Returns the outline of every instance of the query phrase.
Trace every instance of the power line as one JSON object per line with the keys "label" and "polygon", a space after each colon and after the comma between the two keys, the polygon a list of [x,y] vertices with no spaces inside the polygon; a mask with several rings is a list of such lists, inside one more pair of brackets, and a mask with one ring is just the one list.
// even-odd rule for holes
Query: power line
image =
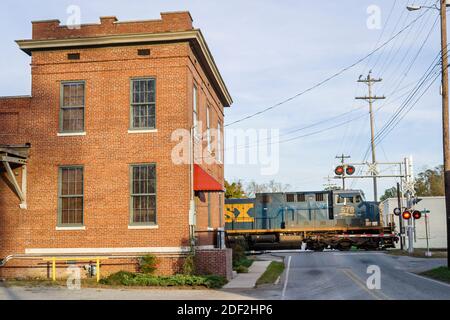
{"label": "power line", "polygon": [[423,17],[426,11],[420,15],[406,26],[389,39],[368,54],[360,59],[325,79],[310,87],[300,92],[295,95],[280,102],[257,112],[234,121],[224,126],[225,127],[244,121],[259,115],[289,102],[321,86],[335,78],[339,76],[348,70],[359,64],[374,54],[382,48],[388,44],[409,28],[416,22]]}

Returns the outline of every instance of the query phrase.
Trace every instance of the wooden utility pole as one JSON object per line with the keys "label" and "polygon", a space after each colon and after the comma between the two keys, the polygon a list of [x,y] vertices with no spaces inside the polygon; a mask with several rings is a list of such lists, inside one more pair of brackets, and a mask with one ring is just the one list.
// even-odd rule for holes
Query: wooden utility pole
{"label": "wooden utility pole", "polygon": [[[368,87],[368,96],[360,97],[356,97],[356,99],[365,100],[369,103],[370,124],[371,128],[371,144],[372,160],[372,164],[375,165],[376,163],[375,142],[374,139],[375,134],[374,133],[374,125],[373,106],[373,102],[380,99],[385,99],[385,97],[372,96],[372,85],[377,82],[381,82],[383,79],[375,79],[371,77],[371,71],[368,72],[367,78],[363,79],[359,78],[357,82],[367,83]],[[372,173],[373,177],[374,202],[378,200],[377,189],[377,180],[376,173]]]}
{"label": "wooden utility pole", "polygon": [[445,194],[447,226],[447,267],[450,268],[450,163],[449,134],[449,116],[448,93],[448,61],[447,56],[448,52],[447,47],[447,29],[446,16],[447,0],[440,0],[440,9],[441,31],[441,43],[442,77],[442,110],[443,132],[443,146],[444,168]]}
{"label": "wooden utility pole", "polygon": [[[339,159],[341,160],[341,164],[344,165],[345,161],[345,159],[350,159],[351,157],[347,155],[341,154],[341,156],[337,156],[334,158]],[[342,190],[345,190],[345,169],[344,167],[344,171],[342,175]]]}

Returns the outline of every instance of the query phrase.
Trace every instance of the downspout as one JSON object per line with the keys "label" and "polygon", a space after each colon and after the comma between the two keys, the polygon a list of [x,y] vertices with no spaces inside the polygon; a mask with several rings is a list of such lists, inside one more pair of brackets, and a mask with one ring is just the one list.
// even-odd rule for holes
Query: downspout
{"label": "downspout", "polygon": [[195,236],[196,214],[195,202],[194,197],[195,197],[194,190],[194,149],[193,128],[191,128],[190,131],[189,156],[190,155],[190,193],[189,216],[189,231],[190,243],[193,248],[195,245]]}

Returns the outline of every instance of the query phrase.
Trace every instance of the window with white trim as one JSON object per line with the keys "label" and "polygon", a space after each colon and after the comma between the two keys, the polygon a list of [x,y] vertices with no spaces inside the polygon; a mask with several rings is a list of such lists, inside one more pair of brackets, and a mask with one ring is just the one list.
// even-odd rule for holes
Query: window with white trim
{"label": "window with white trim", "polygon": [[131,79],[131,118],[130,129],[155,129],[155,79],[149,78],[145,79]]}
{"label": "window with white trim", "polygon": [[68,166],[59,168],[59,177],[58,200],[58,226],[82,226],[83,224],[84,191],[83,184],[83,166]]}
{"label": "window with white trim", "polygon": [[217,124],[217,145],[216,158],[218,162],[222,162],[222,138],[221,125],[220,120]]}
{"label": "window with white trim", "polygon": [[59,127],[61,133],[69,133],[84,132],[85,89],[85,83],[81,80],[76,82],[62,82],[60,92],[61,92],[60,105],[60,123]]}
{"label": "window with white trim", "polygon": [[130,168],[131,191],[130,195],[131,199],[130,209],[131,213],[130,221],[131,225],[152,225],[156,224],[156,168],[155,164],[140,164],[136,165],[131,165]]}
{"label": "window with white trim", "polygon": [[193,89],[193,126],[194,136],[197,137],[198,137],[198,95],[197,88],[194,84]]}
{"label": "window with white trim", "polygon": [[207,106],[206,113],[206,125],[207,145],[207,149],[210,153],[211,151],[211,140],[210,123],[210,108],[211,107]]}

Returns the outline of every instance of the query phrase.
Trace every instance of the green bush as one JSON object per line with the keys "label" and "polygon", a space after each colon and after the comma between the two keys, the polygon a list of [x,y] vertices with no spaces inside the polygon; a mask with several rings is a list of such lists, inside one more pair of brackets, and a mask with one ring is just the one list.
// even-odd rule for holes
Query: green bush
{"label": "green bush", "polygon": [[140,271],[146,274],[152,274],[156,271],[158,263],[158,261],[157,257],[151,254],[144,256],[139,259]]}
{"label": "green bush", "polygon": [[241,260],[246,258],[245,251],[246,251],[246,247],[245,242],[241,241],[237,241],[232,248],[232,256],[233,264]]}
{"label": "green bush", "polygon": [[240,265],[234,268],[234,270],[238,273],[248,273],[249,270],[247,269],[249,268],[243,265]]}
{"label": "green bush", "polygon": [[111,285],[138,286],[158,286],[162,287],[177,286],[203,286],[209,288],[219,288],[226,284],[227,280],[221,276],[212,275],[204,276],[184,275],[180,274],[168,276],[157,276],[139,273],[133,273],[122,271],[120,271],[100,280],[102,284]]}
{"label": "green bush", "polygon": [[183,268],[183,274],[186,275],[193,275],[195,272],[195,253],[192,249],[184,261],[182,268]]}

